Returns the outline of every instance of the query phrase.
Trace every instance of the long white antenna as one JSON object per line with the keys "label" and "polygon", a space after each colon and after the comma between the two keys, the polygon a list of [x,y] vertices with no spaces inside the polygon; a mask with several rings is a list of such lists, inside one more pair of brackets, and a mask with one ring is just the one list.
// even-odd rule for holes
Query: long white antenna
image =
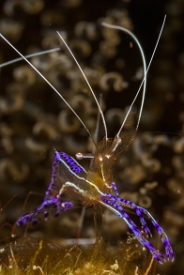
{"label": "long white antenna", "polygon": [[78,62],[71,50],[67,44],[64,39],[58,31],[57,33],[62,40],[67,49],[76,63],[80,71],[88,86],[93,96],[95,101],[96,101],[97,106],[101,116],[104,128],[105,136],[106,141],[108,138],[107,133],[107,129],[105,120],[103,112],[99,103],[96,96],[95,95],[91,86],[84,72]]}
{"label": "long white antenna", "polygon": [[[146,61],[144,53],[142,48],[138,40],[134,34],[132,32],[125,28],[120,26],[112,25],[108,24],[104,22],[102,24],[103,26],[115,29],[120,30],[126,33],[131,36],[136,43],[140,51],[142,59],[143,65],[143,75],[145,75],[146,71]],[[143,105],[144,105],[146,89],[147,80],[145,77],[143,88],[141,104],[139,113],[138,120],[136,128],[137,129],[139,125],[141,116],[142,115]],[[127,115],[124,119],[124,120],[118,133],[119,133],[120,133],[127,119]],[[130,111],[131,111],[131,106],[130,109],[129,107]],[[118,136],[120,134],[117,134],[117,135]]]}
{"label": "long white antenna", "polygon": [[[50,53],[57,51],[61,50],[59,49],[61,48],[54,48],[54,49],[42,51],[40,52],[30,54],[25,56],[25,58],[28,58],[26,59],[33,57],[42,55]],[[1,68],[14,63],[20,61],[24,59],[21,57],[19,58],[17,58],[7,62],[0,64],[0,68]]]}
{"label": "long white antenna", "polygon": [[45,81],[58,95],[65,103],[68,107],[74,114],[78,119],[86,130],[93,141],[93,142],[96,147],[96,144],[90,132],[87,127],[81,119],[70,105],[58,91],[43,75],[30,61],[15,48],[0,32],[0,37],[2,37],[4,41],[12,47],[22,58],[23,59],[40,75]]}
{"label": "long white antenna", "polygon": [[[135,102],[143,85],[144,84],[143,92],[141,104],[138,120],[138,121],[135,132],[136,131],[137,131],[139,124],[143,108],[143,106],[144,102],[146,85],[144,83],[145,83],[147,78],[147,74],[149,70],[151,64],[155,53],[164,27],[166,19],[166,15],[165,14],[164,18],[159,34],[157,39],[156,44],[154,49],[150,60],[147,68],[145,72],[144,73],[144,78],[143,78],[138,90],[130,106],[128,111],[127,112],[123,122],[116,136],[119,137],[123,127],[132,109],[133,105]],[[140,44],[136,38],[131,32],[129,33],[128,30],[127,30],[123,28],[118,26],[114,26],[104,23],[102,23],[109,26],[107,27],[113,27],[111,28],[119,29],[125,31],[130,34],[135,40],[138,44],[143,60],[146,58],[143,58],[144,54],[140,45]],[[144,61],[143,61],[143,65],[144,65]]]}

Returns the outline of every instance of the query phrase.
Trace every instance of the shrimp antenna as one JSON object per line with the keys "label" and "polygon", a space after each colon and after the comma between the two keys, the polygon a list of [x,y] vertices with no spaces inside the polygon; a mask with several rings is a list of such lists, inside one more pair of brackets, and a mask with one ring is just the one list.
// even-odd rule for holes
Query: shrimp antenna
{"label": "shrimp antenna", "polygon": [[144,76],[137,92],[127,112],[123,122],[116,136],[117,137],[119,137],[122,130],[135,102],[143,85],[144,85],[143,90],[142,96],[141,105],[139,113],[138,120],[135,131],[136,132],[138,128],[140,121],[142,113],[145,97],[146,89],[147,75],[151,64],[155,53],[159,42],[160,40],[161,34],[162,34],[166,19],[166,15],[165,15],[156,43],[155,47],[152,54],[151,58],[148,65],[147,70],[146,67],[146,63],[144,53],[140,44],[136,37],[128,30],[122,27],[117,26],[115,25],[111,25],[106,23],[102,23],[103,25],[107,27],[116,29],[121,30],[127,33],[134,39],[137,44],[141,54],[143,62]]}
{"label": "shrimp antenna", "polygon": [[105,135],[105,139],[108,140],[107,132],[107,128],[103,112],[101,107],[94,92],[93,91],[93,90],[85,74],[77,60],[69,47],[64,39],[58,31],[57,33],[62,40],[67,49],[76,63],[86,83],[90,90],[97,105],[99,112],[100,113],[104,128]]}
{"label": "shrimp antenna", "polygon": [[[50,53],[57,51],[61,50],[59,49],[61,48],[54,48],[54,49],[43,51],[30,54],[25,56],[25,58],[28,58],[26,59],[33,57],[42,55]],[[0,68],[4,67],[17,62],[23,60],[23,58],[21,57],[19,58],[13,59],[13,60],[0,64]]]}
{"label": "shrimp antenna", "polygon": [[[136,43],[140,51],[142,59],[143,65],[143,70],[144,74],[142,75],[145,75],[146,71],[146,61],[144,53],[142,48],[141,45],[136,37],[132,32],[125,28],[120,26],[108,24],[104,22],[102,24],[103,26],[111,28],[120,30],[126,33],[131,36]],[[138,121],[136,129],[137,129],[139,124],[142,112],[145,99],[146,87],[147,82],[147,78],[145,78],[144,81],[142,96],[141,105],[139,113]],[[129,114],[125,117],[120,129],[118,133],[120,133],[126,121],[127,117],[130,114],[128,113]],[[132,106],[129,109],[131,112]],[[118,134],[117,135],[118,137]]]}
{"label": "shrimp antenna", "polygon": [[0,37],[2,37],[4,41],[12,47],[21,57],[23,59],[40,75],[45,81],[56,93],[64,102],[68,107],[71,110],[81,123],[91,138],[96,148],[96,143],[91,134],[89,130],[82,120],[75,111],[70,105],[59,92],[43,75],[29,60],[14,47],[0,32]]}

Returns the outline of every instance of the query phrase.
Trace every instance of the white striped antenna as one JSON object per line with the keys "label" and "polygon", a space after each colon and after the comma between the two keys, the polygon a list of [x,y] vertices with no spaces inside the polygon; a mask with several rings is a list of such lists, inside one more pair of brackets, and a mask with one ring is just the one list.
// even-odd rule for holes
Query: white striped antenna
{"label": "white striped antenna", "polygon": [[123,27],[112,25],[106,23],[102,23],[104,26],[115,29],[124,31],[125,32],[129,34],[134,40],[137,44],[140,51],[143,63],[143,66],[144,76],[142,80],[138,90],[127,112],[120,128],[117,134],[116,135],[117,138],[119,138],[121,132],[132,109],[133,106],[139,94],[142,87],[143,86],[142,98],[141,103],[138,119],[138,120],[135,131],[136,132],[138,128],[140,121],[143,109],[143,105],[144,105],[146,89],[147,77],[148,72],[153,59],[155,53],[162,34],[164,27],[166,19],[166,15],[165,15],[156,43],[150,60],[147,69],[146,66],[146,62],[145,58],[144,53],[140,44],[136,37],[128,30]]}

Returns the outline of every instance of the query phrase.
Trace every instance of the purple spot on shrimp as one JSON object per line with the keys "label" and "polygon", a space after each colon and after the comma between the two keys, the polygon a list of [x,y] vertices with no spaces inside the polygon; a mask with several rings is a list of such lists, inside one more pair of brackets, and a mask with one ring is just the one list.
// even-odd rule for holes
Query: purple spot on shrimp
{"label": "purple spot on shrimp", "polygon": [[84,172],[84,171],[83,167],[78,164],[74,159],[65,153],[63,152],[57,152],[56,150],[56,154],[57,154],[62,158],[63,158],[68,165],[69,165],[71,170],[75,173],[79,173]]}

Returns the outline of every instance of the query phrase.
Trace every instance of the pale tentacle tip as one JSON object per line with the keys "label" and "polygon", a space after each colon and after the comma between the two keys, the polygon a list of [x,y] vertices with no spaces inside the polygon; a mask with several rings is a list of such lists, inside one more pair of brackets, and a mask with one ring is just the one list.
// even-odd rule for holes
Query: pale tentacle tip
{"label": "pale tentacle tip", "polygon": [[[160,264],[162,264],[167,261],[166,258],[160,252],[159,255],[157,255],[158,256],[154,255],[154,257]],[[155,256],[156,256],[156,257]]]}
{"label": "pale tentacle tip", "polygon": [[171,247],[170,250],[166,253],[168,261],[172,260],[171,261],[173,262],[175,258],[174,253],[174,252]]}

